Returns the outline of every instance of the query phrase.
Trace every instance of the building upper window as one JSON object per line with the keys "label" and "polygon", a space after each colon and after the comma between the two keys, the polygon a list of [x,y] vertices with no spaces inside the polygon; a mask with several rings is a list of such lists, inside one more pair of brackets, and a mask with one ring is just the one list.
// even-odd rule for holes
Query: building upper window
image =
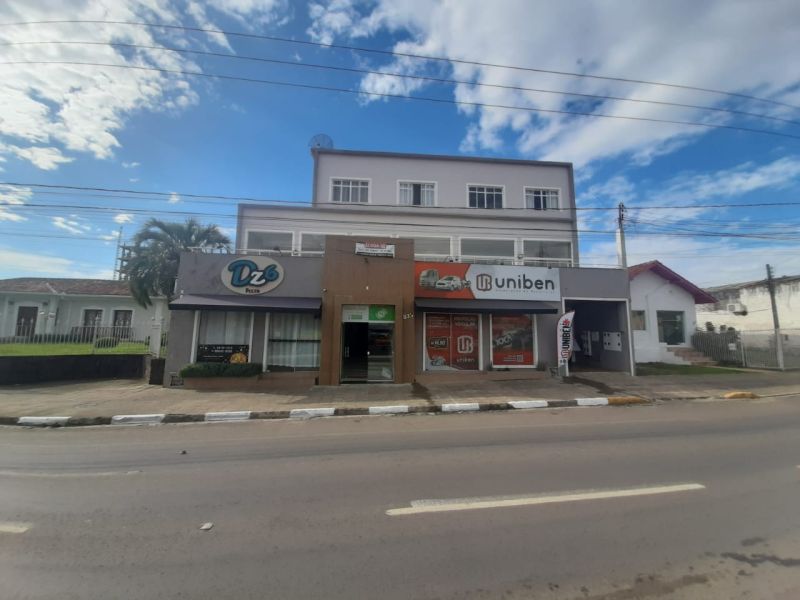
{"label": "building upper window", "polygon": [[515,241],[512,239],[493,239],[461,238],[461,256],[491,257],[496,257],[513,258]]}
{"label": "building upper window", "polygon": [[332,201],[336,203],[369,203],[369,181],[365,180],[345,179],[332,179]]}
{"label": "building upper window", "polygon": [[399,204],[410,206],[435,206],[435,183],[399,182]]}
{"label": "building upper window", "polygon": [[414,237],[414,251],[416,256],[450,256],[450,238],[445,237],[441,238],[433,237]]}
{"label": "building upper window", "polygon": [[554,210],[559,208],[559,189],[547,189],[525,188],[525,198],[526,208],[537,210]]}
{"label": "building upper window", "polygon": [[528,240],[523,240],[523,254],[526,263],[537,264],[546,264],[550,261],[563,263],[571,260],[571,243],[560,241]]}
{"label": "building upper window", "polygon": [[326,234],[302,233],[301,236],[301,253],[317,253],[322,254],[325,250],[325,246]]}
{"label": "building upper window", "polygon": [[267,250],[292,253],[293,236],[292,232],[254,231],[247,232],[247,244],[246,248],[249,250]]}
{"label": "building upper window", "polygon": [[468,192],[469,208],[499,209],[503,208],[503,188],[498,186],[469,185]]}

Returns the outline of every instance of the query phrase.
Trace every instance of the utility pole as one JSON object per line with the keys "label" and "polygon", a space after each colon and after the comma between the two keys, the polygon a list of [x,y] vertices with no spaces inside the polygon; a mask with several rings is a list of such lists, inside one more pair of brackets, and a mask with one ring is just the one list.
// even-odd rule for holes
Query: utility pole
{"label": "utility pole", "polygon": [[775,294],[775,288],[773,276],[773,271],[771,265],[766,264],[767,278],[767,285],[770,296],[773,320],[774,331],[776,340],[776,347],[778,367],[780,370],[784,370],[783,338],[780,330],[780,326]]}
{"label": "utility pole", "polygon": [[627,269],[627,265],[626,246],[624,229],[625,207],[621,201],[618,206],[618,213],[617,234],[616,236],[618,257],[621,268]]}

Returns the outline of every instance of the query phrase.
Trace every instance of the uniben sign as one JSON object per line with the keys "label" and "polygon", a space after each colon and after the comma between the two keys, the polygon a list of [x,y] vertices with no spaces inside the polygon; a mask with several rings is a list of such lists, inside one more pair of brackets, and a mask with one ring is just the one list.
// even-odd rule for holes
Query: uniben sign
{"label": "uniben sign", "polygon": [[284,268],[274,260],[268,257],[258,256],[243,258],[238,258],[228,263],[222,270],[221,277],[223,284],[229,289],[239,294],[256,295],[271,291],[280,285],[284,277]]}
{"label": "uniben sign", "polygon": [[559,270],[546,268],[498,265],[487,265],[471,264],[467,270],[466,279],[470,284],[470,288],[475,299],[551,300],[556,301],[561,300]]}

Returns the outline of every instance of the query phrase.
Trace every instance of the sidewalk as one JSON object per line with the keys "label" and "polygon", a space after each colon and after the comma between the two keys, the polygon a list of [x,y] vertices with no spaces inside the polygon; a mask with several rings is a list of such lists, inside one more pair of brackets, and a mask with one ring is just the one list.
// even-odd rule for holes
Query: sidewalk
{"label": "sidewalk", "polygon": [[229,411],[275,412],[308,408],[333,407],[344,409],[362,409],[367,407],[406,405],[412,408],[435,407],[448,403],[504,403],[525,400],[573,400],[577,398],[620,396],[635,396],[648,400],[658,400],[719,397],[730,391],[751,391],[760,396],[800,394],[800,372],[786,373],[750,371],[732,375],[677,375],[632,377],[621,373],[603,372],[580,373],[564,382],[555,379],[539,380],[514,380],[461,384],[455,383],[422,385],[416,384],[386,384],[312,387],[308,390],[266,393],[241,393],[197,391],[177,388],[169,389],[129,380],[10,386],[0,388],[0,417],[40,416],[103,417],[131,414],[195,414]]}

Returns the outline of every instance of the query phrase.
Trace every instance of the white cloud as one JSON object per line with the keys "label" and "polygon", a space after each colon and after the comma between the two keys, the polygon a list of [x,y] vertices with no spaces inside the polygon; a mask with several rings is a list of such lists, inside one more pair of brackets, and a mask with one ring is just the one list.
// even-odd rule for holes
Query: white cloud
{"label": "white cloud", "polygon": [[75,215],[70,215],[70,218],[59,216],[55,216],[51,218],[51,222],[55,227],[76,235],[83,235],[91,230],[91,226],[87,224],[80,218]]}
{"label": "white cloud", "polygon": [[[120,145],[118,135],[125,127],[130,116],[140,111],[161,111],[180,112],[197,103],[200,97],[186,77],[150,71],[62,64],[58,65],[0,65],[0,139],[0,158],[11,156],[27,161],[41,169],[50,170],[86,154],[98,159],[109,159]],[[7,0],[0,4],[0,22],[95,19],[138,22],[151,21],[171,24],[184,23],[220,30],[213,19],[207,17],[204,6],[192,0],[181,4],[160,0],[115,0],[111,2],[63,2],[58,6],[21,0]],[[180,70],[201,70],[197,64],[185,56],[153,49],[121,49],[106,45],[84,46],[80,45],[31,44],[4,47],[3,62],[28,61],[57,61],[90,62]],[[199,44],[197,36],[177,31],[165,32],[150,28],[108,24],[61,23],[0,28],[0,43],[36,40],[85,40],[112,39],[117,42],[157,47],[165,43],[186,47]],[[232,17],[247,27],[261,26],[279,20],[288,9],[287,0],[220,0],[208,8],[214,17]],[[223,35],[209,34],[208,39],[220,45],[231,48]]]}
{"label": "white cloud", "polygon": [[179,194],[175,192],[171,192],[168,201],[169,204],[174,204],[179,203],[181,199]]}
{"label": "white cloud", "polygon": [[22,186],[0,185],[0,221],[17,222],[26,221],[28,218],[20,214],[10,207],[23,205],[32,197],[33,192],[30,188]]}
{"label": "white cloud", "polygon": [[118,230],[110,230],[112,231],[108,234],[102,234],[98,237],[106,241],[112,241],[117,240],[120,236],[120,231]]}
{"label": "white cloud", "polygon": [[128,169],[136,168],[140,166],[140,163],[135,161],[127,162],[122,161],[124,162],[120,163],[122,164],[123,168]]}
{"label": "white cloud", "polygon": [[32,253],[19,252],[14,250],[0,249],[0,262],[7,270],[28,274],[65,276],[64,272],[74,264],[72,260],[67,259],[55,256]]}
{"label": "white cloud", "polygon": [[[800,246],[793,244],[783,244],[772,242],[742,245],[729,240],[677,237],[650,234],[644,235],[628,234],[626,245],[629,265],[658,260],[699,286],[707,287],[764,278],[765,263],[776,265],[781,274],[800,274]],[[595,243],[581,254],[581,263],[586,266],[619,264],[614,241]]]}
{"label": "white cloud", "polygon": [[140,178],[129,178],[129,182],[132,183],[136,183],[140,181]]}
{"label": "white cloud", "polygon": [[[307,32],[313,39],[326,43],[387,33],[401,37],[395,49],[417,54],[562,71],[663,81],[751,94],[796,104],[800,103],[797,70],[790,68],[789,56],[796,54],[796,1],[778,0],[768,3],[717,0],[699,5],[692,0],[657,3],[616,0],[590,3],[569,1],[548,4],[547,9],[525,0],[512,0],[493,10],[482,0],[377,0],[369,4],[353,0],[319,0],[308,7],[312,23]],[[548,160],[569,160],[580,166],[621,154],[640,166],[690,143],[708,129],[684,125],[593,118],[492,108],[456,107],[468,120],[462,151],[501,150],[509,138],[521,153]],[[446,73],[461,80],[598,95],[720,106],[723,96],[680,89],[461,64],[449,62]],[[695,110],[613,100],[597,101],[551,94],[459,84],[454,87],[453,98],[462,101],[520,106],[537,109],[603,113],[610,115],[730,124],[729,117]],[[421,87],[420,82],[399,83],[396,77],[369,75],[362,79],[362,89],[407,94]],[[383,68],[414,74],[423,69],[439,74],[443,63],[430,61],[391,60]],[[729,98],[726,106],[758,113],[783,114],[779,107]],[[743,121],[749,127],[771,127],[761,121]]]}
{"label": "white cloud", "polygon": [[630,202],[635,196],[635,186],[628,178],[623,175],[617,175],[602,183],[595,184],[591,186],[582,194],[578,197],[578,206],[584,206],[590,204],[595,204],[598,200],[601,204],[609,206],[622,202]]}
{"label": "white cloud", "polygon": [[129,223],[134,220],[134,216],[129,213],[118,213],[113,219],[115,223],[122,224]]}

